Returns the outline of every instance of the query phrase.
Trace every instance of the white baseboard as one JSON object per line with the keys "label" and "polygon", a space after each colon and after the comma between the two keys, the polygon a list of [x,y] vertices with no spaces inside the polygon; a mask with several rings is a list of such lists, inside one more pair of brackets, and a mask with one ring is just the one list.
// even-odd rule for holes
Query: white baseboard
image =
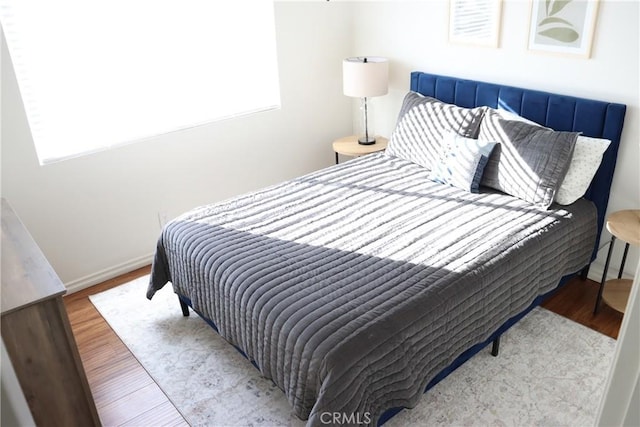
{"label": "white baseboard", "polygon": [[594,261],[591,264],[588,275],[588,279],[592,280],[599,283],[602,277],[604,266]]}
{"label": "white baseboard", "polygon": [[121,275],[151,264],[153,259],[154,254],[149,254],[97,272],[69,282],[65,283],[68,294],[73,293]]}
{"label": "white baseboard", "polygon": [[[600,283],[604,269],[604,264],[594,261],[591,265],[588,275],[588,278],[596,282]],[[607,280],[613,279],[617,278],[617,268],[620,266],[612,266],[611,263],[609,269],[607,273]],[[628,279],[633,279],[633,276],[625,272],[624,271],[622,277]]]}

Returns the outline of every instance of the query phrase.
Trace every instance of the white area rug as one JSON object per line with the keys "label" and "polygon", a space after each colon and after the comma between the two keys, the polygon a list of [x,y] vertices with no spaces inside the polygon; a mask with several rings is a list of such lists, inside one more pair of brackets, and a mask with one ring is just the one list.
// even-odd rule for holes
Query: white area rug
{"label": "white area rug", "polygon": [[[416,408],[403,411],[387,422],[386,426],[435,425],[593,426],[611,363],[615,345],[615,340],[538,307],[502,337],[499,357],[493,358],[487,347],[425,394]],[[283,392],[266,379],[239,353],[193,312],[187,319],[182,316],[177,298],[169,284],[156,294],[151,302],[144,297],[149,277],[145,277],[91,297],[92,302],[189,423],[194,426],[211,426],[242,425],[269,426],[282,425],[301,426],[305,423],[294,416]]]}

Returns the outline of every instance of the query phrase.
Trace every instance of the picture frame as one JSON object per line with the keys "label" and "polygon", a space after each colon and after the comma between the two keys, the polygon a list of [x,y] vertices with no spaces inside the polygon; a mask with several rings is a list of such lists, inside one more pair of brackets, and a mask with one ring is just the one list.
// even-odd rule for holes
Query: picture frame
{"label": "picture frame", "polygon": [[501,12],[502,0],[449,0],[449,24],[448,39],[450,43],[456,43],[490,47],[499,47]]}
{"label": "picture frame", "polygon": [[599,0],[531,0],[531,15],[529,29],[528,50],[562,55],[567,55],[590,58],[596,24]]}

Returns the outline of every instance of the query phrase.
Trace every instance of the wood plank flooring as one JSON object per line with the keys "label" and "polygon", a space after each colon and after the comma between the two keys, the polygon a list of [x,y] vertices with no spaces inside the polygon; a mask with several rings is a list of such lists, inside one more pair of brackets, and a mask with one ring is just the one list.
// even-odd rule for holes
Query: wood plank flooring
{"label": "wood plank flooring", "polygon": [[89,295],[95,294],[135,279],[149,273],[150,268],[146,267],[68,296],[64,298],[70,321],[101,421],[104,426],[188,426],[185,420],[142,366],[113,331],[88,299]]}
{"label": "wood plank flooring", "polygon": [[[103,283],[67,296],[64,299],[74,334],[101,420],[104,426],[188,426],[186,422],[167,397],[97,311],[88,299],[89,295],[95,294],[135,279],[149,273],[150,267],[145,267]],[[611,337],[617,338],[622,318],[621,314],[604,305],[595,317],[592,312],[599,284],[589,280],[574,279],[542,305],[546,308]]]}
{"label": "wood plank flooring", "polygon": [[601,303],[598,313],[594,316],[593,311],[599,287],[599,283],[589,280],[583,281],[579,278],[575,278],[545,301],[542,306],[554,312],[590,328],[613,338],[617,339],[623,316],[622,314],[614,310],[605,304]]}

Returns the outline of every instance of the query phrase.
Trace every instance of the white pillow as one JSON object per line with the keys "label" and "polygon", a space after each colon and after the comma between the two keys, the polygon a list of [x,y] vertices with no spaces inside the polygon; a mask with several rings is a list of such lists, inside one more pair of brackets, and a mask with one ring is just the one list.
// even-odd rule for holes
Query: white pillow
{"label": "white pillow", "polygon": [[500,117],[506,120],[510,120],[519,121],[532,125],[534,125],[542,127],[546,129],[549,129],[535,122],[525,118],[511,111],[502,109],[492,109],[498,113]]}
{"label": "white pillow", "polygon": [[453,132],[447,132],[443,138],[439,161],[433,167],[429,175],[429,179],[442,184],[449,185],[460,188],[468,192],[475,193],[479,193],[479,187],[485,167],[496,142],[480,141],[477,139],[465,138]]}
{"label": "white pillow", "polygon": [[604,153],[610,144],[611,140],[583,136],[579,136],[576,142],[573,155],[566,175],[560,187],[555,195],[555,202],[564,205],[572,204],[584,195],[600,165]]}

